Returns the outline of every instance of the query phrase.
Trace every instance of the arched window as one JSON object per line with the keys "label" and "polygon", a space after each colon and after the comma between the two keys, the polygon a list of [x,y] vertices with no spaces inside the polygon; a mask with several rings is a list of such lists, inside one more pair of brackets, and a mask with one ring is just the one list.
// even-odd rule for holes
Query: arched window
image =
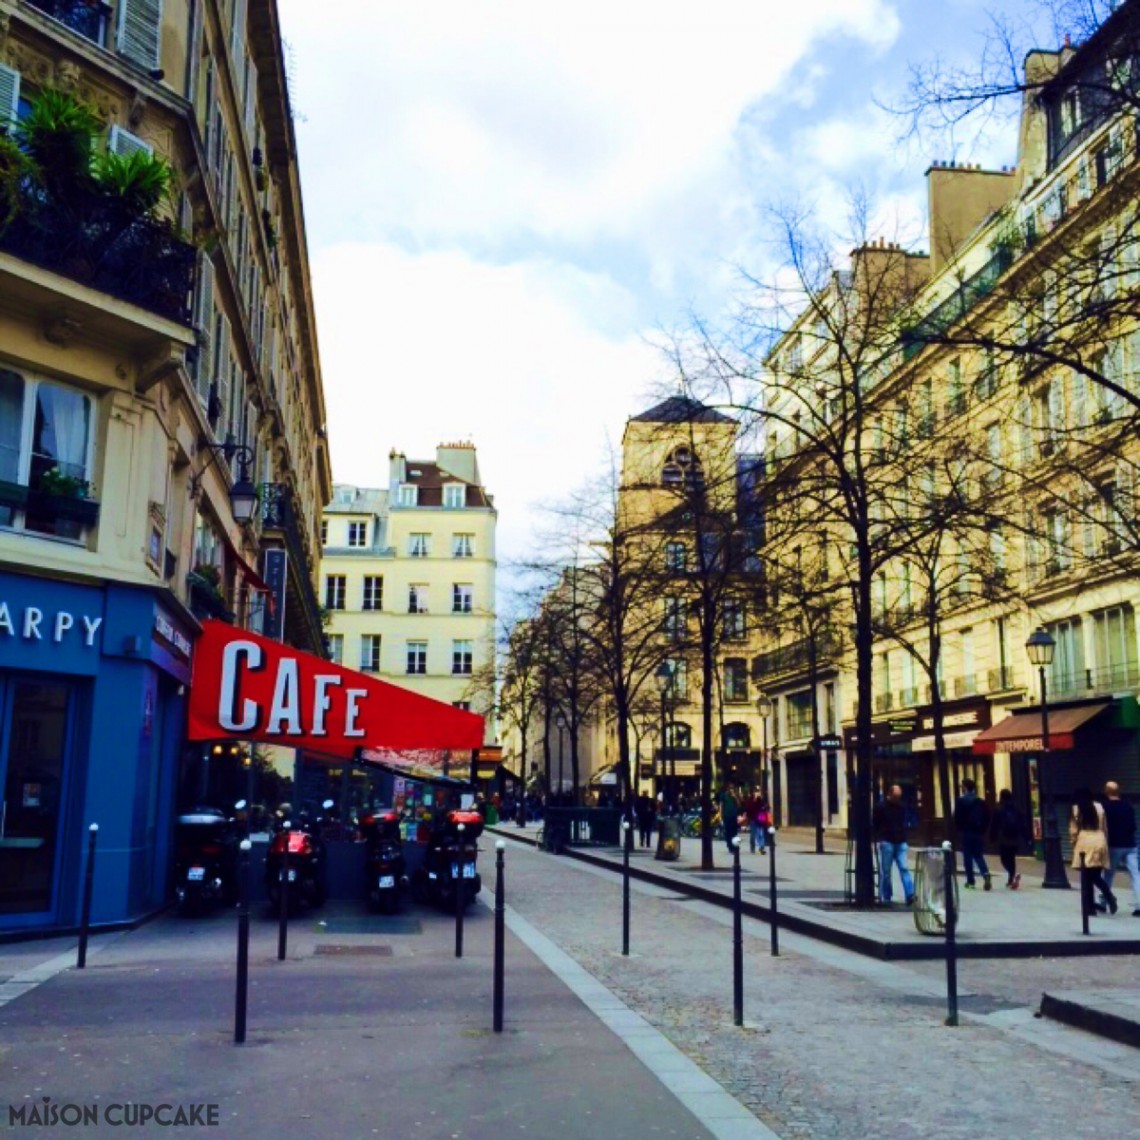
{"label": "arched window", "polygon": [[722,742],[724,750],[748,750],[750,746],[750,731],[748,725],[738,722],[734,722],[725,725],[722,732]]}
{"label": "arched window", "polygon": [[691,748],[692,732],[690,725],[680,722],[672,722],[666,726],[666,748],[671,749],[686,749]]}
{"label": "arched window", "polygon": [[672,451],[663,465],[661,479],[663,485],[691,490],[703,484],[703,471],[699,460],[688,446],[679,446]]}

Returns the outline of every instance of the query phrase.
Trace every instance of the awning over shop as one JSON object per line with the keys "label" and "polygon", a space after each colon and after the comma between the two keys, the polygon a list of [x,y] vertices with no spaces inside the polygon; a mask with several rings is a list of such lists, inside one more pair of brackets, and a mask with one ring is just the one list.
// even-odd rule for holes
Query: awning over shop
{"label": "awning over shop", "polygon": [[615,765],[612,764],[604,766],[593,773],[589,780],[589,786],[593,787],[604,786],[615,786],[618,782],[618,777]]}
{"label": "awning over shop", "polygon": [[[1042,713],[1038,710],[1014,714],[978,734],[973,743],[973,751],[978,754],[1036,752],[1044,750]],[[1048,711],[1049,750],[1072,750],[1074,746],[1074,734],[1077,729],[1090,721],[1110,706],[1107,702]]]}
{"label": "awning over shop", "polygon": [[483,744],[484,718],[219,621],[206,621],[195,647],[186,736],[191,742],[234,738],[314,750],[351,759],[361,748],[403,750],[440,749],[469,753]]}

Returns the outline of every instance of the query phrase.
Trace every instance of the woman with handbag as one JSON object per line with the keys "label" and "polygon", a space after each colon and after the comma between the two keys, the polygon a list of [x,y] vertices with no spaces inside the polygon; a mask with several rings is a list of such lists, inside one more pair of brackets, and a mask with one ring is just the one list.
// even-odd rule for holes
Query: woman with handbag
{"label": "woman with handbag", "polygon": [[1093,798],[1091,790],[1084,786],[1076,792],[1070,822],[1070,836],[1072,843],[1072,866],[1081,872],[1081,884],[1084,912],[1091,915],[1098,909],[1094,901],[1094,886],[1100,890],[1111,913],[1116,915],[1118,908],[1116,897],[1107,886],[1103,873],[1109,862],[1106,818],[1104,810]]}

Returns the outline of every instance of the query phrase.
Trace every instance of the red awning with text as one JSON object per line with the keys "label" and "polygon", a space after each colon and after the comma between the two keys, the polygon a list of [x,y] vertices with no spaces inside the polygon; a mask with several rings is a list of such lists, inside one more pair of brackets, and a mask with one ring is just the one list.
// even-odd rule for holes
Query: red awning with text
{"label": "red awning with text", "polygon": [[360,748],[472,750],[483,744],[483,718],[222,622],[206,621],[194,652],[187,735],[193,741],[234,738],[317,750],[350,759]]}
{"label": "red awning with text", "polygon": [[[973,751],[977,754],[1028,752],[1044,752],[1043,723],[1040,711],[1014,714],[979,733],[973,743]],[[1074,746],[1074,734],[1076,729],[1090,721],[1109,706],[1105,703],[1053,710],[1048,712],[1048,750],[1072,750]]]}

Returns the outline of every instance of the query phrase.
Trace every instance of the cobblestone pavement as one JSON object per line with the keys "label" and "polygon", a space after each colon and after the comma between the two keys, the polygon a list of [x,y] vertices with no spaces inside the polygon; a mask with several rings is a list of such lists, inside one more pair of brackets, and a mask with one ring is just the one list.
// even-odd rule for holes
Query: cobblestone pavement
{"label": "cobblestone pavement", "polygon": [[[506,901],[653,1024],[785,1140],[862,1137],[878,1140],[1004,1136],[1049,1140],[1058,1136],[1114,1139],[1135,1133],[1140,1057],[1118,1052],[1114,1067],[1097,1064],[1103,1044],[1081,1033],[1032,1021],[1022,1006],[1030,996],[1035,1003],[1050,963],[966,963],[963,1008],[974,1013],[955,1029],[944,1027],[945,1003],[936,966],[896,966],[859,960],[848,968],[835,964],[854,957],[830,948],[818,956],[803,939],[789,939],[781,957],[770,958],[766,925],[745,922],[745,1030],[731,1026],[731,918],[656,887],[634,885],[631,958],[620,956],[621,888],[615,875],[510,844]],[[1064,962],[1064,972],[1100,970],[1104,959]],[[1002,1016],[1028,1022],[1028,1032],[1009,1032],[997,1022]]]}

